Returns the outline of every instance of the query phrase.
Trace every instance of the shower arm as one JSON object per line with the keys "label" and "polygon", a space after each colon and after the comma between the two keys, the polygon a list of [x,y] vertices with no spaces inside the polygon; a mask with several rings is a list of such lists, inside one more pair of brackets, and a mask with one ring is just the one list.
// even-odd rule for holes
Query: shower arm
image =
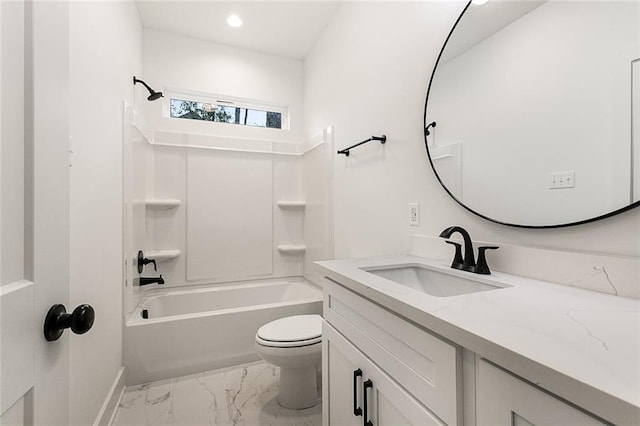
{"label": "shower arm", "polygon": [[156,91],[154,90],[146,83],[142,80],[138,79],[134,76],[133,77],[133,82],[134,86],[136,83],[142,83],[152,95]]}

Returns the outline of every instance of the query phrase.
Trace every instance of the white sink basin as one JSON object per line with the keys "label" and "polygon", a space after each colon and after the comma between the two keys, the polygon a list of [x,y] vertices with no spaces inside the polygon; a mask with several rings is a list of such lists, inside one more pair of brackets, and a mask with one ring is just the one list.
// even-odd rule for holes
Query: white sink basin
{"label": "white sink basin", "polygon": [[448,274],[427,268],[421,265],[395,265],[391,266],[364,268],[360,268],[365,271],[433,296],[442,297],[446,297],[492,290],[508,287],[508,285],[493,285],[472,280]]}

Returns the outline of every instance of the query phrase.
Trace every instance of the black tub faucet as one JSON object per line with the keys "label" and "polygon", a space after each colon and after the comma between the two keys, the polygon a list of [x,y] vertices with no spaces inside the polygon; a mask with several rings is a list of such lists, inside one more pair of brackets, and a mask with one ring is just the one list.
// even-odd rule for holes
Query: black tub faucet
{"label": "black tub faucet", "polygon": [[485,251],[491,249],[498,249],[498,246],[489,246],[479,247],[478,252],[478,263],[476,264],[474,256],[472,240],[469,234],[464,228],[457,226],[454,226],[447,228],[440,233],[439,237],[449,239],[453,233],[457,232],[462,235],[464,242],[464,256],[462,255],[461,246],[459,243],[452,241],[446,241],[446,243],[454,245],[456,249],[451,267],[452,268],[480,274],[491,274],[490,270],[486,261]]}
{"label": "black tub faucet", "polygon": [[160,285],[164,284],[165,282],[161,274],[159,277],[140,277],[139,280],[139,286],[142,286],[156,283]]}

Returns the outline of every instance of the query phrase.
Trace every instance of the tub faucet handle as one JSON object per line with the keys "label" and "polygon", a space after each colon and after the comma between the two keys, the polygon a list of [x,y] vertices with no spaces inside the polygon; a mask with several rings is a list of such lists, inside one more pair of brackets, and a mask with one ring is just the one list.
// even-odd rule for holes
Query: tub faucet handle
{"label": "tub faucet handle", "polygon": [[157,260],[153,259],[144,258],[143,262],[145,266],[146,265],[150,263],[152,263],[155,271],[157,272],[157,266],[156,261]]}
{"label": "tub faucet handle", "polygon": [[143,267],[150,263],[152,263],[154,267],[154,271],[158,272],[157,271],[157,267],[156,260],[154,259],[150,259],[145,257],[143,251],[139,249],[137,257],[137,265],[138,273],[142,273],[143,269]]}

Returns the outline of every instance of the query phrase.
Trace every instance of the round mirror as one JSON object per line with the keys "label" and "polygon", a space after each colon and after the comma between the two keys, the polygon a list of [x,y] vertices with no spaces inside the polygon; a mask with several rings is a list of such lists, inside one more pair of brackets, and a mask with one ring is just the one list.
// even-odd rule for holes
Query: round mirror
{"label": "round mirror", "polygon": [[558,0],[538,1],[491,0],[481,5],[471,0],[451,31],[439,56],[430,82],[425,109],[425,140],[431,165],[443,187],[456,201],[472,212],[492,221],[512,226],[536,228],[559,227],[594,221],[640,205],[640,1],[562,1]]}

